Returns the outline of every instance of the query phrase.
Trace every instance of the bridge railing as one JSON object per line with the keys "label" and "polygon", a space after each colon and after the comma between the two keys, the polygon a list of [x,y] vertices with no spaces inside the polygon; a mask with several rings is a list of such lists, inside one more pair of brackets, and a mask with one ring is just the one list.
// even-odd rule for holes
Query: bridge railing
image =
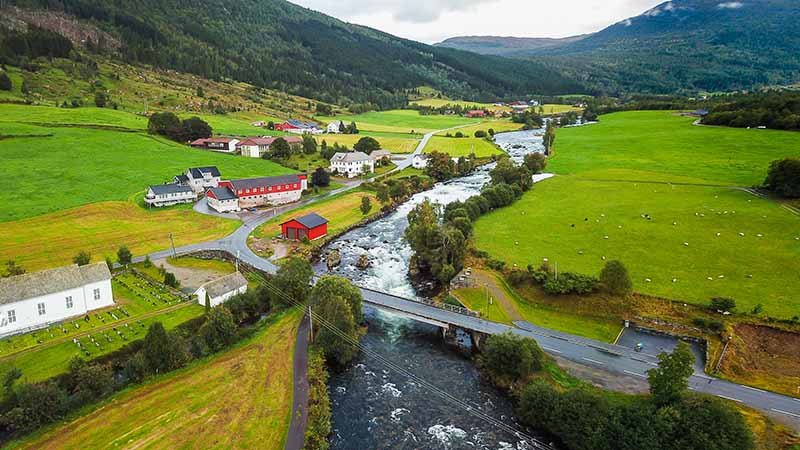
{"label": "bridge railing", "polygon": [[400,298],[404,300],[423,304],[427,306],[431,306],[440,309],[464,315],[479,318],[481,313],[462,307],[427,299],[412,299],[398,296],[374,289],[362,286],[359,286],[361,289],[392,297]]}

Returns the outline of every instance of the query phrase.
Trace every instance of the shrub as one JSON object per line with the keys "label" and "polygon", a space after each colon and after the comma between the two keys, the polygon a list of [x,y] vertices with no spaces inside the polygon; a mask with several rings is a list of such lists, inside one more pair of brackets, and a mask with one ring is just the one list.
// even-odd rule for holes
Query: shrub
{"label": "shrub", "polygon": [[541,370],[545,355],[533,339],[521,337],[510,333],[489,336],[483,346],[480,358],[481,365],[498,385],[507,386],[515,382],[526,378],[536,371]]}
{"label": "shrub", "polygon": [[513,286],[517,287],[522,285],[531,279],[531,275],[524,271],[517,269],[513,269],[508,276],[508,280]]}
{"label": "shrub", "polygon": [[607,261],[600,273],[599,279],[604,288],[609,292],[615,295],[628,295],[632,290],[632,283],[627,270],[623,263],[617,260]]}
{"label": "shrub", "polygon": [[179,286],[179,282],[173,273],[166,271],[164,271],[164,281],[163,279],[164,284],[171,287],[176,288]]}
{"label": "shrub", "polygon": [[211,309],[206,316],[206,320],[199,331],[209,349],[214,352],[221,350],[235,341],[237,327],[232,314],[225,306],[220,305]]}
{"label": "shrub", "polygon": [[800,158],[786,158],[786,159],[774,161],[770,164],[768,174],[764,182],[764,187],[769,190],[783,197],[792,198],[796,198],[800,197]]}
{"label": "shrub", "polygon": [[502,271],[505,267],[505,262],[500,260],[492,259],[490,259],[487,264],[491,269],[498,271]]}
{"label": "shrub", "polygon": [[548,275],[543,287],[544,291],[551,295],[562,295],[571,294],[584,295],[592,293],[597,287],[599,281],[595,278],[590,276],[569,272],[565,272],[558,275],[558,278],[552,275]]}
{"label": "shrub", "polygon": [[725,297],[715,297],[711,299],[710,308],[715,311],[732,312],[736,307],[736,303],[734,299]]}
{"label": "shrub", "polygon": [[0,90],[10,91],[12,88],[12,82],[10,78],[5,71],[1,71],[3,72],[0,72]]}
{"label": "shrub", "polygon": [[479,138],[483,138],[487,137],[487,132],[482,130],[478,130],[474,132],[474,137]]}
{"label": "shrub", "polygon": [[123,246],[118,249],[117,254],[118,263],[124,266],[130,264],[132,259],[132,255],[130,251],[126,246]]}

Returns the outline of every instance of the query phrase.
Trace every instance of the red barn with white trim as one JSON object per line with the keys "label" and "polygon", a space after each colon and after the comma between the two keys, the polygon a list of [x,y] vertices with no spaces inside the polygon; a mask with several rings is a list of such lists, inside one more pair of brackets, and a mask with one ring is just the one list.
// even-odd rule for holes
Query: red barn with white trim
{"label": "red barn with white trim", "polygon": [[290,220],[281,224],[282,235],[284,239],[295,240],[301,240],[305,238],[312,240],[318,239],[327,235],[327,220],[321,216],[315,213],[311,213],[302,217]]}

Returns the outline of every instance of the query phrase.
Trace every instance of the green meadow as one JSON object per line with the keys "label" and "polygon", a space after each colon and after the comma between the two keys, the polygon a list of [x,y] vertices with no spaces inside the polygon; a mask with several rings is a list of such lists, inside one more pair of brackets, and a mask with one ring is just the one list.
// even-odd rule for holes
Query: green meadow
{"label": "green meadow", "polygon": [[735,297],[741,311],[749,311],[761,303],[768,316],[790,318],[800,313],[800,302],[795,291],[800,282],[800,219],[774,202],[751,195],[740,188],[762,182],[770,160],[800,154],[800,133],[700,127],[691,125],[692,120],[667,112],[627,112],[602,116],[599,124],[558,130],[555,152],[547,168],[558,175],[537,185],[512,207],[501,209],[477,220],[475,231],[476,245],[494,257],[523,268],[530,264],[538,265],[546,258],[561,270],[597,275],[605,260],[620,259],[630,269],[635,291],[696,304],[706,304],[712,296]]}
{"label": "green meadow", "polygon": [[486,158],[494,155],[504,153],[501,149],[491,142],[483,138],[466,137],[462,138],[438,136],[432,137],[425,149],[425,153],[430,153],[435,151],[448,154],[453,157],[466,157],[473,153],[479,158]]}
{"label": "green meadow", "polygon": [[348,124],[355,121],[360,131],[370,131],[404,133],[422,133],[465,125],[481,123],[482,119],[472,119],[459,116],[429,115],[420,115],[416,110],[389,110],[391,111],[370,112],[357,115],[340,115],[333,117],[319,117],[315,119],[326,124],[335,120],[340,120]]}

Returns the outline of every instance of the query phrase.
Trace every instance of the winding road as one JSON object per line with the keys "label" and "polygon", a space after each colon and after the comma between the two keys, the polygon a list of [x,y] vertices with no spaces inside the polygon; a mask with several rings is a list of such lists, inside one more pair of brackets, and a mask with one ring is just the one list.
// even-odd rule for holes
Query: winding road
{"label": "winding road", "polygon": [[[656,356],[636,352],[631,348],[610,344],[535,326],[527,322],[519,321],[510,326],[433,307],[416,301],[362,288],[362,293],[366,303],[384,310],[394,310],[401,314],[424,317],[431,320],[486,334],[509,332],[535,339],[546,352],[584,365],[591,366],[624,376],[638,378],[646,378],[646,371],[658,365]],[[277,265],[255,254],[247,245],[247,239],[254,229],[278,215],[358,187],[365,180],[355,180],[334,191],[293,204],[275,208],[260,214],[244,213],[239,217],[244,223],[231,234],[218,240],[184,246],[175,249],[175,253],[182,254],[205,250],[220,250],[230,253],[249,265],[269,273],[276,273]],[[690,379],[690,390],[709,394],[759,409],[800,429],[800,399],[773,393],[711,377],[698,370]],[[398,171],[410,166],[413,156],[421,153],[430,138],[441,130],[426,134],[413,152],[404,159],[396,161]],[[151,260],[172,256],[172,249],[149,254]],[[302,445],[302,440],[292,439],[293,447],[285,448],[295,450],[298,442]],[[137,257],[134,262],[142,261],[145,257]],[[293,419],[300,412],[295,408]]]}

